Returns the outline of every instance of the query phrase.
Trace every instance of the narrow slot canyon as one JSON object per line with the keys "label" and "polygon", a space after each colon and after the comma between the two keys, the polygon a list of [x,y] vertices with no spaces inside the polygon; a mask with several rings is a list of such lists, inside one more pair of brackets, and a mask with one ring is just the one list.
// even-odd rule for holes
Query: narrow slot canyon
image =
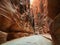
{"label": "narrow slot canyon", "polygon": [[0,45],[60,45],[60,0],[0,0]]}

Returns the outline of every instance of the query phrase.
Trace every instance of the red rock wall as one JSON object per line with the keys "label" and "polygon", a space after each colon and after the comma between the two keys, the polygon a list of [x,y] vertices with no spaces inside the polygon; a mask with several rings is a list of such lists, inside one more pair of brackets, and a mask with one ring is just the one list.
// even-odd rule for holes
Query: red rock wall
{"label": "red rock wall", "polygon": [[60,0],[48,0],[48,16],[52,18],[53,20],[54,18],[60,11]]}
{"label": "red rock wall", "polygon": [[[10,4],[9,0],[7,1],[7,0],[4,0],[2,1],[2,0],[0,1],[0,5],[2,5],[2,6],[0,6],[1,9],[0,9],[0,31],[2,31],[8,33],[8,37],[7,38],[8,38],[8,40],[14,39],[17,38],[17,37],[20,38],[20,37],[26,36],[34,33],[34,31],[31,25],[30,25],[30,22],[28,21],[28,17],[27,14],[24,13],[24,14],[22,14],[22,16],[21,15],[18,11],[17,9],[15,9],[17,7],[13,8],[14,5],[12,5],[12,2],[11,5]],[[15,4],[14,1],[17,2],[14,0],[13,3]],[[4,7],[7,7],[7,8],[4,8]],[[6,10],[7,12],[4,11]],[[7,4],[5,4],[6,2]],[[9,6],[11,6],[10,8]],[[13,9],[14,11],[12,11]],[[17,11],[15,12],[15,10]],[[9,20],[10,18],[11,20]],[[4,3],[4,6],[3,3]],[[3,6],[3,9],[2,6]],[[7,9],[7,8],[9,8]],[[1,15],[3,15],[1,16]],[[22,17],[22,16],[24,16]],[[8,3],[7,2],[8,2]],[[16,5],[15,5],[16,6]],[[12,12],[12,13],[11,13]],[[28,12],[27,12],[28,13]],[[12,15],[13,15],[13,16]]]}
{"label": "red rock wall", "polygon": [[53,44],[56,45],[60,45],[60,24],[59,26],[60,22],[60,0],[48,0],[48,7],[47,5],[48,9],[48,15],[52,20],[53,18],[53,21],[50,26],[50,32],[53,40]]}

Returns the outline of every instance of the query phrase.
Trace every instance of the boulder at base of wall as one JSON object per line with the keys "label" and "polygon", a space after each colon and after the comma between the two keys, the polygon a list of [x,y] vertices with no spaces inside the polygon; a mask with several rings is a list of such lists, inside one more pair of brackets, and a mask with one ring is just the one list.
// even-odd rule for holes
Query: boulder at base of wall
{"label": "boulder at base of wall", "polygon": [[13,33],[9,33],[8,36],[7,40],[9,41],[10,40],[23,37],[33,35],[33,34],[26,33],[22,32],[11,32]]}
{"label": "boulder at base of wall", "polygon": [[0,44],[6,42],[7,37],[7,33],[0,31]]}

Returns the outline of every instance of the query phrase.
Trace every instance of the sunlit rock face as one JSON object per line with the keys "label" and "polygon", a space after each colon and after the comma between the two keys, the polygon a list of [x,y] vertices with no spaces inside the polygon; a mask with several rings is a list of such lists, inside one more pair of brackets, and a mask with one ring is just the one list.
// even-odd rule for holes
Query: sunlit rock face
{"label": "sunlit rock face", "polygon": [[39,13],[39,11],[42,15],[43,12],[45,16],[46,14],[47,16],[48,10],[47,11],[48,1],[46,0],[31,0],[30,2],[30,6],[34,11],[34,13]]}
{"label": "sunlit rock face", "polygon": [[[48,6],[48,3],[47,0],[34,0],[32,2],[29,3],[33,3],[30,5],[31,6],[30,8],[33,16],[34,15],[34,22],[35,22],[36,31],[38,27],[40,28],[40,26],[42,27],[41,25],[38,24],[42,24],[43,25],[42,23],[46,23],[44,24],[46,26],[46,30],[50,30],[47,28],[48,27],[47,20],[44,19],[44,16],[46,18],[48,14],[48,9],[47,6]],[[44,20],[45,20],[45,21]],[[41,23],[40,23],[41,22]],[[39,25],[39,26],[38,25]]]}
{"label": "sunlit rock face", "polygon": [[40,0],[31,0],[30,3],[30,9],[31,7],[34,11],[35,14],[37,10],[38,13],[40,9]]}

